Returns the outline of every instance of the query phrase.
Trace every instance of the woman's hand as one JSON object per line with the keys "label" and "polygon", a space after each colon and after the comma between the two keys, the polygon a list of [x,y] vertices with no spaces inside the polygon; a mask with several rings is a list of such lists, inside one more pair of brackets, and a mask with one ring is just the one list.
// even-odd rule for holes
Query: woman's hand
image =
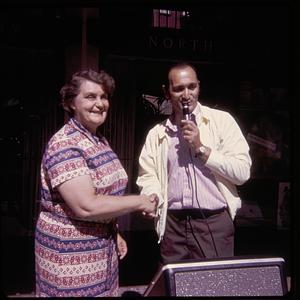
{"label": "woman's hand", "polygon": [[118,232],[117,237],[117,250],[119,258],[122,259],[125,257],[128,251],[127,244],[126,242],[120,234]]}
{"label": "woman's hand", "polygon": [[147,210],[147,208],[143,209],[142,211],[142,215],[145,217],[150,218],[154,218],[156,215],[156,211],[159,200],[156,194],[152,194],[148,197],[150,202],[150,204],[149,202],[151,208],[154,208],[154,210]]}

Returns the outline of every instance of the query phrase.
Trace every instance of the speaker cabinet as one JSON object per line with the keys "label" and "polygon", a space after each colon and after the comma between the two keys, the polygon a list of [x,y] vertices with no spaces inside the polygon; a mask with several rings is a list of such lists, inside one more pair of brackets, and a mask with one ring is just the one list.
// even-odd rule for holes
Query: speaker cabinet
{"label": "speaker cabinet", "polygon": [[235,257],[224,259],[209,259],[168,264],[161,267],[155,275],[153,279],[144,292],[144,296],[204,296],[213,297],[236,296],[284,296],[287,292],[287,281],[285,271],[285,262],[283,258],[277,257],[262,258],[240,257]]}

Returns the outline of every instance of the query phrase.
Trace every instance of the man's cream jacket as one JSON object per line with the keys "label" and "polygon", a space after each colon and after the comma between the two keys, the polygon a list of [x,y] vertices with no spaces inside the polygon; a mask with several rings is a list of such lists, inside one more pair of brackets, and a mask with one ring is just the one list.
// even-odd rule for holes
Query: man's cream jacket
{"label": "man's cream jacket", "polygon": [[[213,109],[199,103],[201,114],[196,115],[196,119],[200,132],[201,142],[212,149],[206,165],[212,172],[216,178],[217,186],[227,202],[231,217],[234,219],[237,211],[241,206],[241,200],[237,192],[236,185],[241,185],[247,181],[250,177],[250,170],[252,162],[249,153],[249,146],[240,129],[237,123],[229,113],[221,110]],[[158,235],[158,243],[162,240],[165,229],[168,204],[168,181],[167,164],[169,144],[169,139],[166,130],[166,120],[161,123],[153,127],[149,132],[139,158],[139,174],[137,180],[137,184],[141,190],[141,194],[157,194],[159,201],[155,223],[155,228]]]}

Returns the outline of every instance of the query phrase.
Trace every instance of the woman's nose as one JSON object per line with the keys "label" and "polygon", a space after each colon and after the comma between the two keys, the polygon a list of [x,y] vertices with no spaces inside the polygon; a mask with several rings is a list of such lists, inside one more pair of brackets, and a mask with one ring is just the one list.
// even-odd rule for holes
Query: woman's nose
{"label": "woman's nose", "polygon": [[99,107],[103,107],[103,102],[101,98],[99,97],[97,97],[96,100],[96,106]]}

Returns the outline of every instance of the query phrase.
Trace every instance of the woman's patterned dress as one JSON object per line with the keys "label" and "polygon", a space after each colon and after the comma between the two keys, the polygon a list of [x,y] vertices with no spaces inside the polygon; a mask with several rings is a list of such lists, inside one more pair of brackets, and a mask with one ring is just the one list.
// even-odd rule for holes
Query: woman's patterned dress
{"label": "woman's patterned dress", "polygon": [[127,184],[127,175],[116,155],[112,150],[105,139],[93,135],[73,118],[51,138],[48,144],[41,165],[41,199],[39,216],[37,221],[35,235],[36,294],[39,297],[85,297],[108,296],[118,296],[118,259],[116,249],[116,235],[115,220],[108,220],[102,223],[83,221],[77,218],[64,201],[56,189],[58,185],[77,176],[90,175],[97,194],[114,195],[123,195]]}

